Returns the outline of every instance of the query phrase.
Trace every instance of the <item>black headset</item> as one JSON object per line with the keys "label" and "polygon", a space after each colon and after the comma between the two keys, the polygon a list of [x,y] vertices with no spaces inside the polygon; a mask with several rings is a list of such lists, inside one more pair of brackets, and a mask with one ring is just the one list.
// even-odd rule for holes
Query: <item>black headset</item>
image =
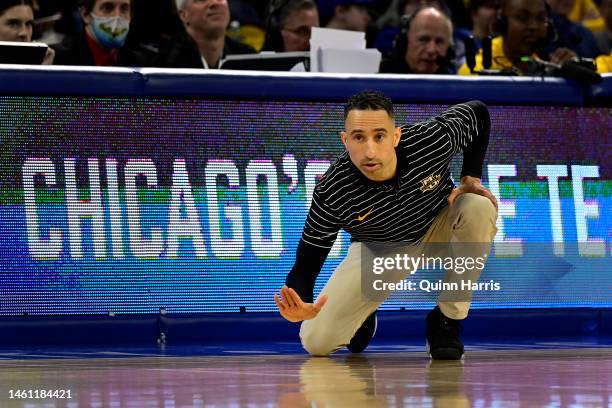
{"label": "black headset", "polygon": [[[549,4],[544,0],[545,7],[547,16],[547,34],[545,39],[546,43],[554,42],[558,40],[558,33],[554,24],[552,14],[552,10]],[[503,14],[503,3],[502,5],[502,9],[496,20],[495,27],[496,32],[503,36],[507,33],[508,27],[508,17]]]}
{"label": "black headset", "polygon": [[[408,45],[408,35],[410,28],[412,22],[420,12],[428,8],[432,8],[432,5],[420,5],[409,15],[403,15],[400,20],[400,33],[395,37],[393,51],[391,57],[395,61],[400,62],[404,60]],[[446,55],[442,57],[444,62],[440,66],[439,71],[443,73],[454,73],[454,62],[456,55],[454,44],[452,38],[453,33],[451,31],[451,42],[448,47]],[[442,12],[449,21],[451,19],[443,12]]]}

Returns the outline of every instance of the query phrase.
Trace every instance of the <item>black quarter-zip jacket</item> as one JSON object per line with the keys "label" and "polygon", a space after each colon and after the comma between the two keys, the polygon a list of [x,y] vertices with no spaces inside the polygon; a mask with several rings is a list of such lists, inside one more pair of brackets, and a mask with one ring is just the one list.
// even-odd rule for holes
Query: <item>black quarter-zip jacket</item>
{"label": "black quarter-zip jacket", "polygon": [[286,280],[287,286],[295,289],[304,302],[312,302],[315,281],[341,228],[350,233],[352,242],[417,242],[422,239],[437,215],[447,204],[447,198],[455,186],[450,173],[450,164],[454,155],[463,150],[464,157],[461,176],[481,177],[483,163],[489,139],[490,117],[486,105],[479,101],[471,101],[453,106],[440,115],[423,122],[402,126],[400,142],[396,148],[397,166],[395,177],[387,181],[378,182],[367,179],[351,161],[346,150],[330,167],[317,184],[314,190],[311,206],[297,250],[295,263]]}

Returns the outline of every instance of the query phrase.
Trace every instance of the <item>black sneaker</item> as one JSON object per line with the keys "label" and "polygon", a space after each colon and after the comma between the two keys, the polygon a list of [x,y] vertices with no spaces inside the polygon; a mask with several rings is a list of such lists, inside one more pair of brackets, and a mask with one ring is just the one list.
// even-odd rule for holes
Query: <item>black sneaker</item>
{"label": "black sneaker", "polygon": [[460,339],[460,335],[462,328],[460,321],[448,318],[441,311],[437,305],[426,317],[426,325],[427,351],[433,359],[440,360],[460,360],[464,352],[464,346]]}
{"label": "black sneaker", "polygon": [[376,310],[370,315],[368,316],[360,328],[356,332],[350,342],[347,346],[348,350],[354,353],[359,353],[366,349],[366,348],[376,332],[377,325]]}

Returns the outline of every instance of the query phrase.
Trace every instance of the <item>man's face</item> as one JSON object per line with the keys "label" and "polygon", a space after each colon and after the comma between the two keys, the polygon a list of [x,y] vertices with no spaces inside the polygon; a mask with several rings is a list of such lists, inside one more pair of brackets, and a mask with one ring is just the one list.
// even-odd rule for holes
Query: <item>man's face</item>
{"label": "man's face", "polygon": [[544,2],[543,0],[509,0],[504,7],[504,14],[507,18],[508,24],[506,33],[504,36],[504,45],[507,51],[510,51],[511,57],[526,56],[530,55],[537,51],[547,36],[548,24],[548,18]]}
{"label": "man's face", "polygon": [[33,19],[33,12],[30,6],[19,5],[10,8],[4,11],[0,16],[0,41],[26,42],[30,42],[32,37]]}
{"label": "man's face", "polygon": [[92,14],[101,17],[114,17],[118,16],[130,21],[132,13],[130,0],[97,0],[94,5],[91,13],[89,13],[84,10],[81,12],[83,20],[86,25],[90,25],[93,20]]}
{"label": "man's face", "polygon": [[319,17],[316,9],[303,9],[290,13],[280,31],[283,39],[284,51],[288,52],[293,51],[306,51],[310,49],[310,40],[312,27],[319,27]]}
{"label": "man's face", "polygon": [[600,12],[605,21],[607,29],[611,31],[612,31],[612,0],[603,0],[600,6]]}
{"label": "man's face", "polygon": [[216,35],[220,35],[225,32],[230,20],[230,14],[227,0],[187,0],[183,9],[179,10],[179,16],[184,23],[188,24],[189,28],[197,32],[206,33],[210,33]]}
{"label": "man's face", "polygon": [[572,9],[574,5],[574,0],[547,0],[550,6],[553,13],[564,16],[568,16]]}
{"label": "man's face", "polygon": [[397,165],[397,160],[395,149],[400,139],[400,129],[395,127],[394,121],[385,110],[350,110],[345,121],[345,129],[340,136],[353,164],[369,179],[376,181],[389,180],[395,176]]}
{"label": "man's face", "polygon": [[347,30],[366,32],[367,28],[370,21],[370,16],[367,8],[363,5],[352,4],[344,7],[340,7],[338,16],[344,24]]}
{"label": "man's face", "polygon": [[447,54],[451,35],[451,31],[448,23],[443,15],[439,12],[433,9],[427,9],[420,12],[412,21],[408,33],[408,46],[406,50],[405,59],[407,64],[413,73],[422,74],[433,74],[440,68],[437,62],[438,58],[443,57]]}

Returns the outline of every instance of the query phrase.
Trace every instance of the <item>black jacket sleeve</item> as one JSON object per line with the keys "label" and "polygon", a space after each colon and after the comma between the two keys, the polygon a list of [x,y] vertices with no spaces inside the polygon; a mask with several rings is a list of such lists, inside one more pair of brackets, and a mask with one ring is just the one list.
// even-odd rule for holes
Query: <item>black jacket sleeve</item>
{"label": "black jacket sleeve", "polygon": [[490,128],[491,125],[489,112],[485,104],[479,101],[471,101],[466,103],[476,116],[476,132],[472,136],[472,140],[463,148],[463,164],[461,173],[461,177],[466,176],[481,178],[482,174],[482,168],[488,145]]}
{"label": "black jacket sleeve", "polygon": [[312,303],[314,297],[313,292],[316,279],[323,265],[331,248],[323,248],[310,245],[302,240],[300,240],[296,253],[296,259],[293,267],[286,279],[286,285],[296,291],[302,300],[307,303]]}
{"label": "black jacket sleeve", "polygon": [[336,239],[341,226],[341,220],[335,215],[336,211],[329,206],[317,186],[314,190],[310,208],[296,253],[296,259],[293,267],[286,279],[286,285],[296,291],[304,302],[311,303],[313,299],[313,292],[315,281]]}

